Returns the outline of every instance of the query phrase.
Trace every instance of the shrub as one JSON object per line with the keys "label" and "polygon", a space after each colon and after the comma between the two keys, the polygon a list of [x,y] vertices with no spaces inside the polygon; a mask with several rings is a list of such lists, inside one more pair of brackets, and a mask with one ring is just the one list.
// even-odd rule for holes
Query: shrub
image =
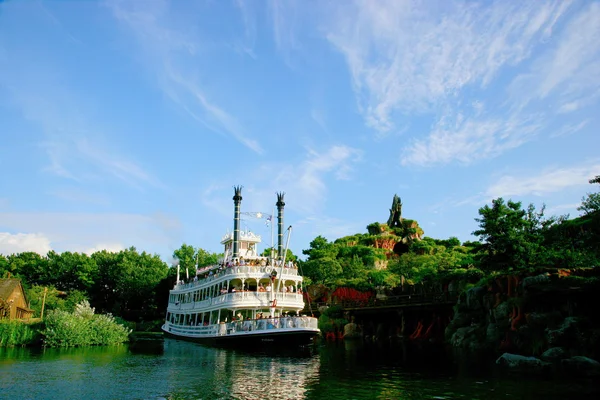
{"label": "shrub", "polygon": [[73,313],[60,310],[50,311],[45,321],[46,326],[43,332],[44,340],[45,345],[52,347],[67,347],[97,345],[108,345],[119,344],[127,341],[130,330],[117,323],[112,315],[108,314],[106,315],[94,314],[94,310],[85,299],[84,301],[76,305]]}

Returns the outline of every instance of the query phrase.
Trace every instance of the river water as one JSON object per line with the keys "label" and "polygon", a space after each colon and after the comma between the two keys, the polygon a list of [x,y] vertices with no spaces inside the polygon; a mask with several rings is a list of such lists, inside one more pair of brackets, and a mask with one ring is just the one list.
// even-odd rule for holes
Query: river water
{"label": "river water", "polygon": [[445,356],[445,352],[395,345],[376,346],[353,343],[324,344],[299,351],[246,351],[218,349],[175,340],[141,341],[128,346],[67,349],[0,348],[0,399],[280,399],[505,399],[600,398],[596,381],[575,381],[527,379],[503,376],[472,362],[458,362],[456,358]]}

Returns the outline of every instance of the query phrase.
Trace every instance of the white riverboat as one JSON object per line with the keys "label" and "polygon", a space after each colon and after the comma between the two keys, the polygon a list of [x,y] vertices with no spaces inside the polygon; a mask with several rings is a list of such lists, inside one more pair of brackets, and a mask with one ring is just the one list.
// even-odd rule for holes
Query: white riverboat
{"label": "white riverboat", "polygon": [[[316,318],[302,314],[305,307],[302,283],[303,279],[294,263],[286,261],[287,245],[283,249],[283,207],[283,193],[277,193],[278,246],[275,257],[261,257],[257,251],[262,237],[248,230],[240,231],[240,219],[241,187],[235,187],[234,204],[234,231],[223,236],[221,243],[224,247],[224,257],[218,265],[202,268],[188,283],[178,279],[170,293],[165,323],[162,328],[167,335],[182,339],[221,345],[243,344],[296,345],[309,344],[319,332]],[[272,221],[272,216],[261,213],[244,213],[267,217]],[[291,232],[291,226],[286,230],[288,245]]]}

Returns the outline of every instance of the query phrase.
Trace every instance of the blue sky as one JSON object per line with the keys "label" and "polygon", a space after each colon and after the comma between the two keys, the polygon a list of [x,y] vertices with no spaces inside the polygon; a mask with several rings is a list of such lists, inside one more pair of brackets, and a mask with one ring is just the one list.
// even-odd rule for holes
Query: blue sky
{"label": "blue sky", "polygon": [[[278,190],[286,192],[286,225],[294,225],[290,247],[297,255],[319,234],[331,239],[364,231],[370,222],[386,222],[394,193],[402,197],[404,217],[418,220],[428,237],[470,239],[478,209],[498,196],[546,207],[549,214],[578,214],[576,208],[585,194],[595,189],[586,181],[600,173],[599,105],[600,89],[600,1],[461,2],[343,1],[4,1],[0,4],[0,252],[116,250],[131,246],[161,255],[166,261],[183,242],[212,251],[220,251],[220,238],[232,226],[234,185],[244,185],[242,211],[272,211]],[[247,220],[246,224],[270,243],[270,230],[260,221]]]}

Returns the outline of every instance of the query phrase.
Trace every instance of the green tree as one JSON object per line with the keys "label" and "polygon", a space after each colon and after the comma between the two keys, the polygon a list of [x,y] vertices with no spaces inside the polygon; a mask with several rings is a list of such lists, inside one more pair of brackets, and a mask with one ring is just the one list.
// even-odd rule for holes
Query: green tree
{"label": "green tree", "polygon": [[482,241],[483,260],[485,267],[497,270],[504,270],[514,268],[525,268],[540,265],[541,256],[545,251],[543,244],[544,240],[544,234],[550,226],[554,224],[555,219],[544,219],[544,207],[538,213],[532,204],[525,210],[521,208],[521,203],[509,200],[506,204],[501,197],[492,201],[492,207],[487,205],[479,209],[480,218],[476,219],[480,228],[472,233],[479,236]]}
{"label": "green tree", "polygon": [[364,264],[361,258],[356,254],[349,258],[343,259],[341,262],[343,278],[350,279],[358,278],[364,274],[366,269]]}
{"label": "green tree", "polygon": [[[33,316],[40,317],[41,314],[42,304],[44,304],[44,311],[45,313],[51,310],[66,309],[65,302],[66,293],[57,289],[51,285],[46,286],[34,285],[27,289],[27,297],[30,303],[30,307],[35,311]],[[46,298],[44,303],[44,293],[46,290]]]}
{"label": "green tree", "polygon": [[133,247],[122,251],[118,255],[117,272],[114,289],[116,295],[123,310],[123,316],[127,319],[136,319],[142,316],[153,316],[158,308],[157,304],[153,301],[156,297],[155,292],[156,287],[167,275],[168,266],[162,261],[158,255],[151,255],[145,252],[140,253]]}
{"label": "green tree", "polygon": [[[295,254],[293,254],[292,250],[288,248],[286,253],[286,257],[285,259],[287,264],[288,261],[297,262],[298,258]],[[270,257],[271,255],[271,248],[265,248],[261,254],[262,257]],[[275,251],[273,254],[275,254],[276,250]]]}
{"label": "green tree", "polygon": [[54,285],[60,290],[70,291],[73,290],[78,290],[87,292],[93,286],[98,274],[98,269],[94,259],[83,253],[78,253],[64,252],[60,254],[53,251],[48,253],[47,262],[48,270],[52,275],[47,277],[43,281]]}
{"label": "green tree", "polygon": [[23,253],[13,254],[8,257],[8,270],[13,275],[21,278],[26,282],[30,283],[41,282],[45,282],[48,278],[47,265],[46,258],[34,252],[21,252]]}
{"label": "green tree", "polygon": [[[589,193],[584,197],[582,199],[582,204],[576,209],[582,212],[582,215],[587,215],[598,212],[600,211],[600,192],[596,193]],[[589,180],[589,184],[600,184],[600,174],[594,178]]]}
{"label": "green tree", "polygon": [[315,283],[322,283],[334,280],[341,275],[343,271],[342,267],[336,258],[338,253],[339,249],[336,245],[327,241],[327,239],[321,236],[317,236],[310,244],[310,249],[303,250],[303,254],[308,256],[306,261],[301,265],[305,274]]}
{"label": "green tree", "polygon": [[93,253],[91,257],[97,265],[98,274],[94,285],[90,290],[90,300],[93,305],[102,312],[106,312],[117,313],[119,301],[116,294],[116,288],[119,271],[119,253],[114,253],[103,250],[98,252]]}
{"label": "green tree", "polygon": [[199,268],[212,265],[216,265],[218,260],[218,255],[215,253],[211,253],[201,248],[197,248],[195,255],[195,261],[197,261],[197,267]]}
{"label": "green tree", "polygon": [[9,266],[9,262],[8,258],[1,254],[0,255],[0,277],[6,277],[10,271]]}
{"label": "green tree", "polygon": [[182,278],[186,278],[186,271],[189,276],[193,276],[195,274],[196,252],[193,246],[188,245],[184,243],[180,248],[175,250],[173,254],[173,257],[178,260],[180,268],[182,274]]}

